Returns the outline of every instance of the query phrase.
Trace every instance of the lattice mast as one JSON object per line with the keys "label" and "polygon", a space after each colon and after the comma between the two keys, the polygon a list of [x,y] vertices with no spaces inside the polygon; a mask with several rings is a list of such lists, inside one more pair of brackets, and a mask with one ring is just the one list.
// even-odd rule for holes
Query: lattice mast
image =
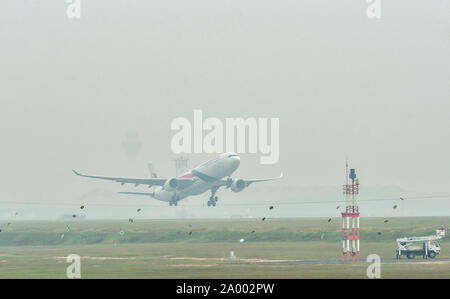
{"label": "lattice mast", "polygon": [[[345,212],[342,213],[342,255],[343,261],[349,262],[352,255],[352,261],[360,261],[360,237],[359,230],[360,218],[358,202],[359,186],[359,181],[356,177],[355,169],[351,169],[349,174],[348,163],[346,163],[346,182],[343,188],[346,204]],[[352,241],[352,246],[350,250],[350,241]]]}

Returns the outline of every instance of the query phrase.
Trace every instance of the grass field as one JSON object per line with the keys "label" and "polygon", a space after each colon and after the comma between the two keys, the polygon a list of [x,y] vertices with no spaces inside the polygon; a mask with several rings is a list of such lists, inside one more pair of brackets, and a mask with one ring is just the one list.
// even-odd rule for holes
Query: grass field
{"label": "grass field", "polygon": [[[64,258],[71,254],[81,255],[81,278],[366,278],[366,269],[369,263],[343,264],[269,265],[250,264],[254,261],[295,260],[322,260],[339,259],[341,250],[340,235],[340,219],[317,219],[216,220],[177,220],[129,221],[63,222],[22,222],[2,225],[0,236],[0,278],[65,278],[68,264]],[[361,258],[364,259],[373,252],[383,258],[392,258],[396,247],[395,238],[405,236],[416,236],[432,234],[437,227],[449,227],[450,217],[429,217],[425,218],[390,218],[387,224],[380,218],[366,218],[361,221]],[[450,243],[445,238],[441,243],[441,254],[434,261],[383,263],[381,269],[382,278],[450,278]],[[239,264],[230,264],[228,258],[230,251],[234,251],[238,262],[251,262]],[[245,242],[238,242],[243,238]]]}

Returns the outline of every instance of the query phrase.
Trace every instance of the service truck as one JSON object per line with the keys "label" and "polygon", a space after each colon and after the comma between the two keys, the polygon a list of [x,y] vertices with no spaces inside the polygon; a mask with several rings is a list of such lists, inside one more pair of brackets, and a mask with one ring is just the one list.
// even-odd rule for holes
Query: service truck
{"label": "service truck", "polygon": [[398,247],[396,251],[396,258],[400,259],[403,254],[409,259],[413,259],[417,256],[422,256],[422,258],[429,258],[434,259],[440,252],[440,245],[438,240],[442,239],[445,235],[445,230],[442,228],[437,230],[435,235],[419,237],[412,237],[398,238],[397,243]]}

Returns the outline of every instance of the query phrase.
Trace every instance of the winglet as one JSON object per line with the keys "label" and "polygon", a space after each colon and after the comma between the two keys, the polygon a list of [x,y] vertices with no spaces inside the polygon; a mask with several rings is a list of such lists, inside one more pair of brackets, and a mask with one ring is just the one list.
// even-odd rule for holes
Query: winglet
{"label": "winglet", "polygon": [[72,169],[73,173],[78,176],[81,176],[81,174],[76,171]]}

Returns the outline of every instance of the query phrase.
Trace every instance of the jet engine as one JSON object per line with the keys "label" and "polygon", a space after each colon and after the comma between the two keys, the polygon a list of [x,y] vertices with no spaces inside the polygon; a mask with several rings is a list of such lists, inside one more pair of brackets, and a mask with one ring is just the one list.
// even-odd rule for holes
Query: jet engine
{"label": "jet engine", "polygon": [[231,184],[231,185],[230,189],[234,192],[239,192],[243,190],[246,186],[246,184],[244,180],[243,179],[239,179],[235,181]]}
{"label": "jet engine", "polygon": [[168,179],[163,186],[163,189],[170,192],[170,191],[174,191],[178,186],[178,180],[175,178],[170,178],[172,179]]}

